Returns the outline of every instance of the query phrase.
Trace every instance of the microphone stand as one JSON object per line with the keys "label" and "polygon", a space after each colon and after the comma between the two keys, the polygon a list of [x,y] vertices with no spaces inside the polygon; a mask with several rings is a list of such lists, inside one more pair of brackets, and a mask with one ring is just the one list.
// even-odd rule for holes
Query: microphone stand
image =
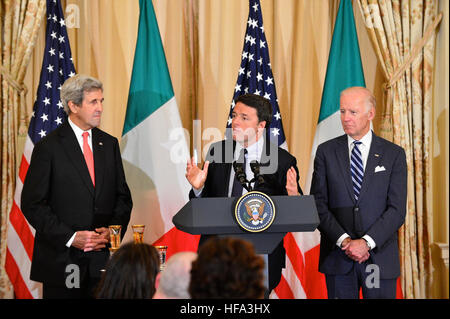
{"label": "microphone stand", "polygon": [[249,192],[253,190],[251,183],[257,182],[259,186],[265,183],[265,181],[263,177],[260,173],[260,164],[258,161],[254,161],[250,162],[250,166],[252,171],[254,175],[253,179],[249,181],[247,180],[245,171],[242,163],[235,162],[237,161],[233,162],[233,167],[237,179],[245,189]]}
{"label": "microphone stand", "polygon": [[254,175],[254,177],[250,182],[250,183],[255,182],[257,181],[259,186],[265,183],[263,176],[260,173],[260,163],[257,161],[251,161],[250,163],[250,167]]}
{"label": "microphone stand", "polygon": [[233,167],[237,179],[241,184],[248,192],[252,191],[252,188],[249,181],[247,180],[245,171],[242,163],[239,163],[235,161],[233,163]]}

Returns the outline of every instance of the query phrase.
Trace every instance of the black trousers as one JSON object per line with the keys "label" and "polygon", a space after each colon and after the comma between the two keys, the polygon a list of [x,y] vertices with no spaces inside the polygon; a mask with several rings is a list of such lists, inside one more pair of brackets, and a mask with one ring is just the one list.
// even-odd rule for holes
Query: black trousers
{"label": "black trousers", "polygon": [[64,285],[65,286],[57,286],[43,283],[43,299],[95,299],[95,292],[100,278],[94,278],[86,276],[81,280],[79,288],[68,288]]}
{"label": "black trousers", "polygon": [[364,299],[396,299],[396,287],[397,279],[380,279],[377,275],[377,265],[371,264],[370,259],[368,261],[360,264],[355,261],[349,273],[342,275],[330,275],[326,274],[326,284],[329,299],[359,299],[361,288]]}

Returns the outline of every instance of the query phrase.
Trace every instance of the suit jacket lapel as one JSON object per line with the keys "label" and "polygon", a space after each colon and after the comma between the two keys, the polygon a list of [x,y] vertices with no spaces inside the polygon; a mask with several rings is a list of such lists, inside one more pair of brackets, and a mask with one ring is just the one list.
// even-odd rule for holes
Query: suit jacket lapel
{"label": "suit jacket lapel", "polygon": [[220,143],[214,144],[210,150],[207,156],[206,160],[210,161],[210,163],[214,165],[209,167],[211,171],[213,168],[224,182],[222,183],[218,183],[213,186],[214,191],[213,192],[216,197],[219,193],[225,197],[228,196],[230,176],[232,168],[233,155],[235,148],[235,142],[233,141],[231,157],[228,150],[227,140],[224,140]]}
{"label": "suit jacket lapel", "polygon": [[368,156],[364,173],[363,181],[361,187],[360,195],[358,201],[358,203],[366,192],[369,186],[374,175],[375,168],[379,163],[383,155],[383,150],[380,143],[380,139],[372,132],[372,140],[371,145]]}
{"label": "suit jacket lapel", "polygon": [[266,138],[264,138],[263,150],[261,154],[260,163],[261,165],[265,166],[269,166],[270,164],[270,145]]}
{"label": "suit jacket lapel", "polygon": [[95,184],[96,194],[100,193],[99,191],[103,183],[105,160],[104,142],[101,137],[98,129],[94,128],[92,131],[92,141],[94,161],[95,179]]}
{"label": "suit jacket lapel", "polygon": [[[266,171],[269,169],[272,169],[271,164],[275,165],[278,162],[272,163],[270,161],[274,158],[272,157],[279,155],[277,154],[271,154],[272,151],[276,153],[278,152],[278,146],[271,144],[270,140],[266,138],[264,138],[263,150],[261,154],[260,161],[260,173],[261,175],[265,175],[270,174]],[[274,169],[276,171],[278,167]],[[271,176],[274,173],[270,173]],[[278,160],[279,162],[279,157]]]}
{"label": "suit jacket lapel", "polygon": [[223,193],[226,198],[231,191],[229,188],[230,186],[230,181],[231,171],[233,168],[231,163],[224,163],[226,164],[222,165],[223,169],[224,179],[222,180],[227,181],[221,184],[224,186]]}
{"label": "suit jacket lapel", "polygon": [[278,146],[270,141],[270,138],[265,137],[264,139],[263,150],[261,154],[260,161],[260,173],[265,181],[265,183],[260,185],[257,180],[254,185],[254,189],[263,190],[264,188],[264,192],[268,192],[275,191],[278,195],[278,191],[281,186],[284,191],[284,185],[280,185],[280,178],[283,179],[283,174],[277,174],[280,168],[284,163]]}
{"label": "suit jacket lapel", "polygon": [[349,195],[353,202],[356,202],[354,195],[353,187],[351,178],[350,165],[349,152],[347,140],[347,135],[343,135],[338,141],[339,145],[337,146],[335,151],[337,160],[341,174],[342,174],[342,178],[346,187],[348,191]]}
{"label": "suit jacket lapel", "polygon": [[[232,151],[231,158],[228,158],[227,150],[225,144],[226,146],[227,141],[224,141],[223,146],[222,153],[223,159],[222,157],[222,162],[226,164],[223,165],[224,169],[223,173],[224,175],[224,181],[226,181],[227,182],[222,184],[224,184],[224,192],[225,196],[228,196],[232,191],[232,189],[230,189],[230,183],[231,171],[233,170],[233,166],[232,164],[234,161],[234,154],[236,150],[236,141],[232,140]],[[231,183],[231,188],[233,184],[234,183]],[[235,175],[233,175],[234,177],[235,179]]]}
{"label": "suit jacket lapel", "polygon": [[76,138],[75,134],[67,121],[62,125],[59,135],[61,139],[61,143],[63,148],[72,164],[78,172],[80,176],[91,193],[94,197],[94,188],[84,157],[79,144]]}

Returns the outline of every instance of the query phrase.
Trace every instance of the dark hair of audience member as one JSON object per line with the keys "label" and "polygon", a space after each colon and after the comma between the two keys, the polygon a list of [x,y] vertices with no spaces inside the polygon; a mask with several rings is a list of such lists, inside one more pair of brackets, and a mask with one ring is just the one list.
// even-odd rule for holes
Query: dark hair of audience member
{"label": "dark hair of audience member", "polygon": [[123,245],[112,255],[105,268],[105,271],[97,287],[96,296],[99,299],[151,299],[155,292],[155,280],[159,270],[159,256],[156,248],[147,244],[135,244],[131,242]]}
{"label": "dark hair of audience member", "polygon": [[213,237],[203,244],[198,251],[198,258],[192,263],[191,276],[189,291],[192,299],[219,298],[235,298],[256,299],[263,298],[265,289],[263,282],[264,278],[264,262],[261,256],[256,255],[253,245],[249,242],[243,240],[232,238],[223,238]]}

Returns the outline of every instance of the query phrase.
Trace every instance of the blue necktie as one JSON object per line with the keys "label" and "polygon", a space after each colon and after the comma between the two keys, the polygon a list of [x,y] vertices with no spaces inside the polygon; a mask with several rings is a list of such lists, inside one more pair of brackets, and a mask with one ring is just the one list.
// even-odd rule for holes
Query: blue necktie
{"label": "blue necktie", "polygon": [[353,188],[354,192],[355,199],[358,200],[360,193],[362,183],[364,174],[364,170],[363,165],[361,152],[359,149],[358,145],[363,144],[359,141],[355,141],[353,142],[354,146],[351,153],[351,159],[350,164]]}

